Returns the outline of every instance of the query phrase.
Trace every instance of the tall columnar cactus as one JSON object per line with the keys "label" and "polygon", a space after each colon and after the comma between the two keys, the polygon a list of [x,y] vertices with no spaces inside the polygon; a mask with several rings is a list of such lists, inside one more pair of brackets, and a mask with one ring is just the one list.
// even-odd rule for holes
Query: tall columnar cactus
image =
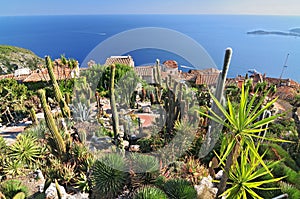
{"label": "tall columnar cactus", "polygon": [[70,118],[71,116],[70,110],[68,106],[63,98],[62,94],[59,88],[59,86],[56,80],[55,74],[54,74],[52,62],[50,57],[48,56],[45,57],[46,66],[48,70],[49,75],[53,86],[55,97],[58,102],[60,106],[60,108],[64,117]]}
{"label": "tall columnar cactus", "polygon": [[[209,127],[210,125],[210,127],[206,135],[205,141],[202,146],[199,153],[199,157],[204,157],[212,150],[216,143],[219,137],[220,129],[221,128],[218,123],[214,121],[210,121]],[[219,77],[217,86],[215,94],[216,100],[221,101],[223,94],[226,79],[232,54],[232,50],[231,48],[227,48],[225,54],[224,60],[222,73]],[[218,115],[222,115],[220,111],[215,104],[212,104],[212,111]]]}
{"label": "tall columnar cactus", "polygon": [[47,103],[46,98],[45,92],[43,89],[39,89],[41,90],[38,90],[38,93],[41,103],[44,113],[44,115],[48,129],[49,129],[52,136],[57,146],[58,152],[60,155],[66,152],[66,148],[65,143],[60,133],[53,117],[50,109]]}
{"label": "tall columnar cactus", "polygon": [[110,84],[110,102],[112,113],[112,122],[113,126],[114,138],[117,143],[117,145],[119,145],[119,141],[118,139],[120,138],[119,127],[119,119],[116,105],[115,94],[115,86],[114,82],[115,76],[115,69],[116,69],[115,65],[111,65],[111,69]]}
{"label": "tall columnar cactus", "polygon": [[155,83],[157,86],[155,92],[156,90],[156,102],[159,103],[161,102],[161,90],[162,84],[161,71],[160,62],[158,58],[156,61],[156,63],[154,69],[154,79]]}

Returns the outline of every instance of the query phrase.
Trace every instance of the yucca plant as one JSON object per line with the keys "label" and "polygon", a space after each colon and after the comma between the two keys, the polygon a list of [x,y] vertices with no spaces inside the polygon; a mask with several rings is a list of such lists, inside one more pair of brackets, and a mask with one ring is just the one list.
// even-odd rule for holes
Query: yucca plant
{"label": "yucca plant", "polygon": [[178,178],[176,179],[171,179],[166,182],[164,186],[164,190],[167,195],[169,199],[193,199],[197,198],[197,193],[193,186],[186,180]]}
{"label": "yucca plant", "polygon": [[[240,155],[240,151],[244,150],[244,146],[248,146],[249,148],[260,163],[271,176],[273,176],[269,169],[262,159],[257,150],[254,143],[256,139],[278,141],[284,141],[282,140],[263,137],[258,135],[258,133],[266,130],[265,126],[273,121],[277,118],[281,116],[281,114],[275,115],[259,120],[264,111],[268,110],[274,103],[278,99],[276,98],[267,103],[265,103],[266,98],[269,92],[267,92],[258,100],[258,95],[256,92],[251,98],[249,95],[249,87],[245,89],[245,87],[243,84],[241,91],[239,105],[234,107],[232,102],[228,99],[227,101],[228,111],[212,94],[211,96],[221,115],[209,109],[210,115],[203,111],[199,111],[199,113],[220,124],[227,128],[229,133],[225,135],[225,139],[226,143],[222,143],[221,149],[220,162],[224,162],[226,161],[225,165],[224,170],[225,171],[220,183],[217,195],[221,195],[224,191],[226,187],[226,183],[228,179],[228,175],[231,167]],[[225,118],[225,119],[221,116],[222,114]]]}
{"label": "yucca plant", "polygon": [[[234,163],[229,172],[229,181],[226,183],[231,186],[220,196],[224,196],[229,199],[231,198],[234,199],[247,198],[264,199],[260,196],[253,190],[263,190],[268,191],[277,189],[279,188],[264,188],[263,185],[271,184],[272,183],[277,182],[283,179],[285,177],[276,178],[272,178],[265,180],[262,178],[270,176],[269,171],[273,167],[281,161],[279,161],[266,163],[268,170],[264,167],[261,166],[260,158],[263,158],[263,155],[259,157],[255,155],[250,146],[246,146],[245,149],[241,150],[240,158]],[[222,166],[226,166],[224,162],[222,162]]]}
{"label": "yucca plant", "polygon": [[133,199],[167,199],[167,195],[160,189],[155,187],[148,186],[144,186],[146,187],[139,188],[136,192],[133,197]]}
{"label": "yucca plant", "polygon": [[19,136],[18,134],[17,140],[9,149],[10,153],[9,151],[10,158],[11,157],[25,164],[29,167],[35,163],[40,159],[43,157],[43,153],[44,149],[37,143],[37,139],[31,136],[24,135],[20,134]]}
{"label": "yucca plant", "polygon": [[106,154],[101,158],[95,161],[94,165],[92,169],[92,176],[91,176],[93,183],[92,194],[93,192],[92,198],[103,198],[108,199],[116,197],[123,189],[126,184],[129,177],[127,169],[126,163],[122,155],[113,153],[115,154]]}
{"label": "yucca plant", "polygon": [[159,163],[156,157],[148,155],[140,154],[132,154],[130,158],[131,162],[132,178],[131,176],[132,184],[135,188],[136,187],[143,185],[152,184],[159,174]]}
{"label": "yucca plant", "polygon": [[28,193],[28,188],[26,186],[22,185],[21,181],[17,180],[8,180],[4,182],[3,182],[0,187],[0,191],[5,195],[6,199],[12,199],[19,193],[24,193],[26,197]]}

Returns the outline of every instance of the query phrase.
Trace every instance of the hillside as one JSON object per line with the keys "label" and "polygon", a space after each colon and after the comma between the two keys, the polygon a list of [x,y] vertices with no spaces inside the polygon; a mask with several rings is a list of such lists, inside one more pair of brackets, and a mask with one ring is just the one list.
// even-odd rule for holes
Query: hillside
{"label": "hillside", "polygon": [[1,45],[0,46],[0,74],[4,74],[11,73],[15,70],[19,68],[25,68],[36,69],[38,65],[42,64],[43,63],[43,59],[34,54],[33,52],[27,49],[22,48],[13,46]]}

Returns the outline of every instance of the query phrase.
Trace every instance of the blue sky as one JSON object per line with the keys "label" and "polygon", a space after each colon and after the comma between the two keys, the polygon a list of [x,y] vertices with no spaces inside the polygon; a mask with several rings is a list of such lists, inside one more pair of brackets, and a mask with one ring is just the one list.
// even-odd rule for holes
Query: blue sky
{"label": "blue sky", "polygon": [[300,15],[300,0],[84,0],[6,0],[2,0],[0,6],[0,15],[5,16],[28,15],[46,15],[95,14],[255,14],[278,15]]}

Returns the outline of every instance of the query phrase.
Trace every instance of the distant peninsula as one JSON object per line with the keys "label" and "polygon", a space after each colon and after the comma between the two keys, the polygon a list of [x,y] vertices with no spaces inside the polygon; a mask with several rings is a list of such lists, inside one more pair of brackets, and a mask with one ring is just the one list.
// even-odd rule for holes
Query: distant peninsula
{"label": "distant peninsula", "polygon": [[285,36],[289,36],[300,37],[300,28],[293,28],[295,29],[291,29],[288,31],[272,31],[262,30],[248,31],[247,34],[262,35],[274,35]]}

